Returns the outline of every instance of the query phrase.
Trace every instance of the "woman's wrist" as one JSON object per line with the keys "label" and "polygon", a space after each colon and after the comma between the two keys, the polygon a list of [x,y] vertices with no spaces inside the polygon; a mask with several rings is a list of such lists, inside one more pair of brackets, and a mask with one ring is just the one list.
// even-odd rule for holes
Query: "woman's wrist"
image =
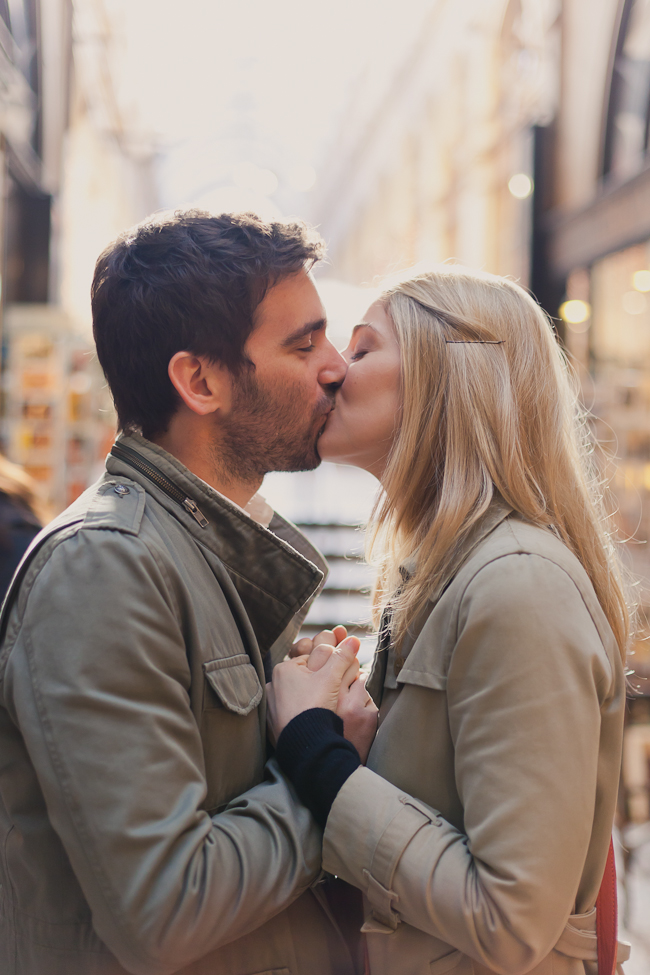
{"label": "woman's wrist", "polygon": [[292,719],[281,732],[276,747],[276,758],[281,769],[294,786],[301,801],[311,811],[319,825],[324,828],[332,805],[342,785],[361,764],[359,754],[353,744],[343,737],[343,721],[334,711],[321,708],[313,708],[303,712]]}

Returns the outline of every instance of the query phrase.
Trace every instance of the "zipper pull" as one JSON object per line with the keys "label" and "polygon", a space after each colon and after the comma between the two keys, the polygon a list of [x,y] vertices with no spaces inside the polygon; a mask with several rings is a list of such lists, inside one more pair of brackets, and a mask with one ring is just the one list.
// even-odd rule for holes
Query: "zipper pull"
{"label": "zipper pull", "polygon": [[208,527],[209,523],[196,504],[192,499],[186,497],[182,502],[182,506],[190,513],[202,528]]}

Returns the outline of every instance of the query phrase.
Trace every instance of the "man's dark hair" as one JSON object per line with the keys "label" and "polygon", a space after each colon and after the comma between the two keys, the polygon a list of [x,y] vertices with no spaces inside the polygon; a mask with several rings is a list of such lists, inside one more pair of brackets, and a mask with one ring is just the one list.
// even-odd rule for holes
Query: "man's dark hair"
{"label": "man's dark hair", "polygon": [[186,350],[224,364],[235,375],[250,364],[243,347],[254,328],[254,313],[269,289],[283,278],[310,267],[324,255],[324,243],[318,234],[301,222],[267,224],[253,214],[211,214],[195,209],[153,216],[120,236],[97,259],[92,287],[93,330],[99,360],[114,398],[120,431],[140,430],[148,439],[167,428],[180,400],[168,376],[168,363],[175,353]]}

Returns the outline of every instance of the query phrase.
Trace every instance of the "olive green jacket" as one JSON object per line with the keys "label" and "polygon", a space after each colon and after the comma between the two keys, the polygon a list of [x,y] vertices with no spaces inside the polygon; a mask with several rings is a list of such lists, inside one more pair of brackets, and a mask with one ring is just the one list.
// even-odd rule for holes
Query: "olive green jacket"
{"label": "olive green jacket", "polygon": [[321,834],[266,754],[265,660],[282,658],[323,579],[324,561],[292,525],[275,515],[269,530],[255,523],[161,449],[137,436],[120,440],[162,471],[202,513],[189,511],[124,460],[108,457],[107,473],[39,537],[5,606],[0,667],[0,968],[1,975],[164,975],[181,970],[185,975],[331,975],[349,972],[349,958],[318,889],[310,889],[320,874]]}
{"label": "olive green jacket", "polygon": [[507,975],[583,975],[596,970],[595,903],[606,861],[618,788],[626,685],[618,647],[584,569],[554,533],[523,522],[504,506],[496,503],[462,548],[452,572],[432,598],[405,648],[405,663],[397,675],[392,650],[377,654],[368,687],[380,706],[380,727],[366,764],[347,780],[333,804],[324,835],[323,866],[364,891],[371,975],[477,975],[491,971]]}

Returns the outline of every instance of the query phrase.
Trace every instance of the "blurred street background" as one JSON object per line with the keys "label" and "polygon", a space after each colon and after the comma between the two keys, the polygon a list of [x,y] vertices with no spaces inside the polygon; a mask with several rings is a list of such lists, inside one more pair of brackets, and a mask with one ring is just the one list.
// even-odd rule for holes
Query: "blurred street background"
{"label": "blurred street background", "polygon": [[[342,347],[384,273],[418,262],[451,260],[513,277],[532,291],[551,317],[577,371],[601,446],[598,459],[637,587],[643,627],[650,628],[650,0],[331,0],[325,5],[302,0],[184,0],[0,0],[0,244],[2,361],[0,412],[0,449],[33,479],[41,509],[53,514],[69,504],[99,475],[116,430],[112,404],[93,352],[88,291],[96,256],[113,237],[154,210],[189,205],[217,211],[254,210],[267,219],[300,216],[318,225],[329,246],[329,259],[317,272],[334,339]],[[306,633],[344,621],[364,638],[364,658],[373,652],[367,600],[373,572],[363,561],[363,526],[378,486],[370,475],[327,463],[314,473],[269,475],[262,490],[274,506],[300,524],[326,554],[332,567],[326,590],[309,614]],[[635,944],[626,975],[650,975],[650,643],[640,639],[630,660],[630,696],[618,819],[622,935]]]}

